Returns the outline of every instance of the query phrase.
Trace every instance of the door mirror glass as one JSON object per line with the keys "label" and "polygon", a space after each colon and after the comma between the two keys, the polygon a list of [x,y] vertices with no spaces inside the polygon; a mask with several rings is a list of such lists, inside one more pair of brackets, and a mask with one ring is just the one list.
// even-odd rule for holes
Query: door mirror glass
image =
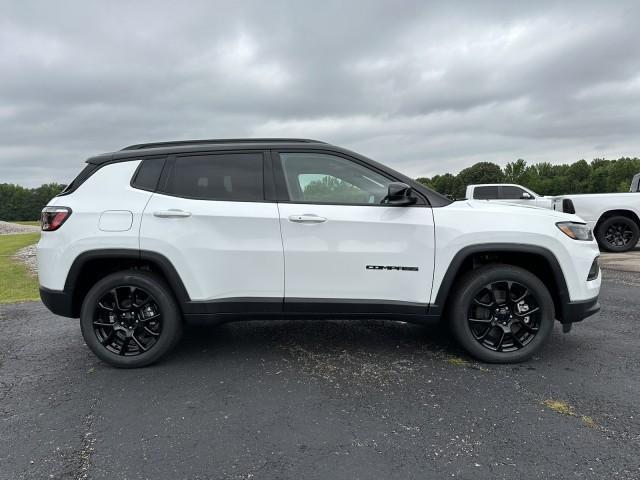
{"label": "door mirror glass", "polygon": [[388,192],[386,197],[384,203],[391,205],[404,206],[415,204],[417,200],[413,194],[412,189],[409,185],[401,182],[391,182],[388,186]]}

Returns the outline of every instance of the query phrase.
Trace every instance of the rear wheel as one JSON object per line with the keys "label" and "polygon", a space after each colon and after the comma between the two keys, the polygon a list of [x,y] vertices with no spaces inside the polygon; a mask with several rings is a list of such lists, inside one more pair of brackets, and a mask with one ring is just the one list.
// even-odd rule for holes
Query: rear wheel
{"label": "rear wheel", "polygon": [[469,272],[462,277],[456,286],[451,309],[450,325],[454,335],[463,348],[480,360],[492,363],[511,363],[526,360],[536,353],[547,340],[552,332],[555,316],[553,301],[547,289],[540,279],[526,270],[518,267],[506,265],[490,265]]}
{"label": "rear wheel", "polygon": [[612,252],[625,252],[634,248],[640,238],[640,229],[634,220],[625,216],[618,215],[605,219],[598,227],[596,233],[596,238],[601,248],[604,250]]}
{"label": "rear wheel", "polygon": [[113,366],[123,368],[132,368],[146,366],[156,361],[169,352],[179,340],[182,330],[182,321],[179,310],[171,292],[162,279],[153,273],[141,271],[132,270],[112,274],[97,282],[88,293],[83,302],[80,321],[82,333],[86,343],[96,356]]}

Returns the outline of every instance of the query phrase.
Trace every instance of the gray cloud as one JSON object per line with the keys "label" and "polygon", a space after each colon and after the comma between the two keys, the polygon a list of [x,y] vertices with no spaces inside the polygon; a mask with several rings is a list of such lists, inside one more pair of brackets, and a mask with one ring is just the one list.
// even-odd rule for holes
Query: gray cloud
{"label": "gray cloud", "polygon": [[324,139],[356,150],[414,176],[456,171],[476,161],[489,160],[503,164],[514,159],[560,162],[599,156],[640,155],[640,45],[634,32],[640,17],[638,2],[386,2],[191,2],[187,4],[148,2],[22,2],[0,2],[0,181],[34,185],[49,181],[69,182],[89,155],[120,148],[126,144],[169,139],[256,136],[300,136]]}

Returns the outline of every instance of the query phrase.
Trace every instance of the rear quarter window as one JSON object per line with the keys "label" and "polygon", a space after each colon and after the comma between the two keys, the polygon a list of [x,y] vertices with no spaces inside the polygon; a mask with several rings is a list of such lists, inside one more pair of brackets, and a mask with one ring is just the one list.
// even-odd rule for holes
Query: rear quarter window
{"label": "rear quarter window", "polygon": [[150,158],[142,161],[133,178],[131,185],[135,188],[151,191],[155,191],[157,187],[165,162],[165,158]]}

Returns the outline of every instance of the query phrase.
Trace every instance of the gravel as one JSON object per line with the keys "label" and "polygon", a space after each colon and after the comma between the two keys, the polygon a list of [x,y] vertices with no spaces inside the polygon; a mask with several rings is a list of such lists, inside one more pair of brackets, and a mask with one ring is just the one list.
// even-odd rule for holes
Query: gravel
{"label": "gravel", "polygon": [[23,248],[17,251],[13,258],[15,260],[19,262],[24,264],[28,269],[31,274],[37,275],[36,245],[34,244]]}
{"label": "gravel", "polygon": [[40,227],[36,226],[28,225],[23,225],[2,221],[0,221],[0,235],[15,234],[29,233],[36,232],[40,231]]}

